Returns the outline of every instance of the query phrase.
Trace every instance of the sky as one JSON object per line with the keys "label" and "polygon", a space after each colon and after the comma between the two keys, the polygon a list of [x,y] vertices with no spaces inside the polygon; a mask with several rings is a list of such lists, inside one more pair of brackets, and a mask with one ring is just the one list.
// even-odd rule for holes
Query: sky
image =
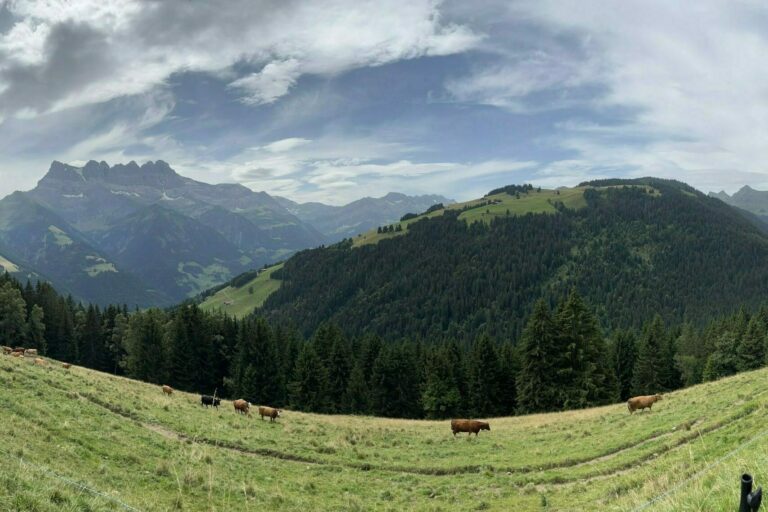
{"label": "sky", "polygon": [[704,191],[734,191],[746,184],[762,190],[768,188],[768,4],[762,1],[581,0],[577,1],[291,0],[0,0],[0,196],[34,187],[54,159],[78,165],[90,159],[118,163],[163,159],[184,176],[212,183],[234,182],[296,200],[343,204],[364,196],[381,196],[391,191],[413,194],[438,193],[457,200],[475,198],[498,186],[526,182],[545,187],[569,186],[597,178],[655,176],[682,180]]}

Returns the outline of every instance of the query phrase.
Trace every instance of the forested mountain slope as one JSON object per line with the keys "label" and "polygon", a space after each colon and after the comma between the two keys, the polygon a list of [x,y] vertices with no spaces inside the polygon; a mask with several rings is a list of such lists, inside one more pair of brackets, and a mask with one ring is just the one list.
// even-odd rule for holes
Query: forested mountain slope
{"label": "forested mountain slope", "polygon": [[[638,326],[657,312],[667,321],[701,321],[733,310],[737,305],[757,306],[768,286],[768,238],[736,210],[681,183],[657,179],[595,181],[561,193],[520,188],[496,193],[476,202],[471,209],[456,207],[401,223],[406,227],[368,244],[345,243],[298,253],[272,276],[284,282],[267,300],[261,311],[272,319],[294,323],[305,333],[311,333],[323,321],[334,320],[354,334],[372,332],[391,339],[471,339],[483,331],[498,339],[518,337],[535,300],[541,296],[553,303],[575,287],[596,310],[604,327]],[[501,205],[518,201],[534,204],[538,193],[549,196],[535,215]],[[560,195],[570,198],[566,205],[556,199]]]}

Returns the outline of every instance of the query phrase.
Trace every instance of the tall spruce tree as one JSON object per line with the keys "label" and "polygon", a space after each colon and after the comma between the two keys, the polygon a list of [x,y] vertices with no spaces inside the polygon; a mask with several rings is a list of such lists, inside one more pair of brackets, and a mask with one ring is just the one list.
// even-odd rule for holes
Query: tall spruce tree
{"label": "tall spruce tree", "polygon": [[760,368],[765,365],[766,349],[766,325],[760,315],[753,315],[750,320],[746,331],[737,346],[738,368],[739,371],[746,371]]}
{"label": "tall spruce tree", "polygon": [[617,378],[620,400],[626,400],[632,395],[632,388],[633,374],[637,356],[636,337],[633,331],[629,330],[619,330],[614,334],[613,343],[613,358],[614,370]]}
{"label": "tall spruce tree", "polygon": [[427,355],[425,367],[425,382],[421,397],[422,406],[427,418],[436,419],[457,416],[461,406],[461,396],[458,384],[457,367],[452,364],[449,352],[445,349],[435,348]]}
{"label": "tall spruce tree", "polygon": [[615,374],[607,356],[607,348],[595,316],[588,308],[576,290],[572,290],[567,299],[558,311],[555,319],[560,343],[568,360],[568,364],[561,367],[559,373],[563,388],[564,408],[575,408],[612,403],[618,396],[618,391]]}
{"label": "tall spruce tree", "polygon": [[[487,335],[481,335],[473,344],[468,355],[468,388],[467,405],[472,417],[486,417],[498,414],[500,409],[501,395],[501,370],[497,354],[493,344]],[[460,399],[457,388],[456,399]]]}
{"label": "tall spruce tree", "polygon": [[664,322],[658,313],[645,327],[639,341],[637,358],[633,372],[632,395],[643,395],[659,393],[664,389],[661,372],[666,363],[664,349],[667,337]]}
{"label": "tall spruce tree", "polygon": [[540,299],[536,303],[524,330],[521,341],[521,367],[517,380],[518,409],[522,413],[552,411],[560,409],[563,403],[562,398],[558,370],[569,361],[562,357],[557,344],[557,329],[544,300]]}
{"label": "tall spruce tree", "polygon": [[739,341],[735,334],[730,331],[724,331],[715,341],[714,351],[709,356],[703,374],[704,380],[710,381],[734,374],[739,371],[740,361],[737,351],[738,351]]}
{"label": "tall spruce tree", "polygon": [[289,398],[291,407],[303,411],[325,412],[327,408],[327,397],[323,396],[323,391],[326,387],[327,376],[323,364],[316,351],[313,342],[304,343],[298,355],[293,373],[293,377],[289,385]]}
{"label": "tall spruce tree", "polygon": [[680,334],[677,339],[677,352],[675,356],[675,364],[680,374],[681,384],[685,386],[690,386],[702,382],[703,372],[708,355],[707,344],[701,340],[706,336],[699,334],[691,324],[687,322],[683,324]]}

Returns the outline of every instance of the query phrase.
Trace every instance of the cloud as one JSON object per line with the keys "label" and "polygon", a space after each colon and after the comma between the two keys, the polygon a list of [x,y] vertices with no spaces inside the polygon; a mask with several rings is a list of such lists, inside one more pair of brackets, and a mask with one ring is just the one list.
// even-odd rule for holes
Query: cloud
{"label": "cloud", "polygon": [[439,3],[431,0],[397,0],[393,2],[342,0],[315,2],[263,0],[213,0],[209,2],[123,1],[81,0],[77,2],[18,0],[8,5],[16,22],[0,38],[0,113],[8,115],[23,111],[41,113],[145,93],[163,84],[173,73],[199,71],[232,76],[232,89],[244,92],[241,100],[250,105],[270,104],[288,93],[301,74],[330,75],[361,67],[381,65],[403,59],[462,52],[476,44],[481,38],[465,26],[440,21]]}
{"label": "cloud", "polygon": [[258,105],[272,103],[286,94],[295,83],[301,72],[299,62],[295,59],[289,59],[284,61],[274,61],[269,63],[259,72],[238,79],[230,83],[230,87],[242,90],[246,95],[240,98],[242,102],[249,105]]}
{"label": "cloud", "polygon": [[[476,162],[414,161],[415,148],[407,145],[382,141],[378,136],[358,138],[327,136],[310,142],[303,139],[282,139],[261,147],[251,148],[231,160],[216,165],[229,170],[231,179],[256,190],[265,190],[272,194],[288,196],[295,200],[306,201],[319,201],[335,204],[345,204],[364,195],[379,196],[393,190],[406,190],[412,193],[440,193],[464,199],[484,194],[490,188],[484,178],[491,178],[494,182],[522,182],[521,174],[537,168],[537,162],[501,159]],[[408,156],[412,157],[392,160],[392,156]]]}
{"label": "cloud", "polygon": [[616,2],[593,0],[572,3],[549,0],[506,2],[487,13],[486,26],[521,27],[527,39],[514,48],[503,46],[503,38],[491,37],[492,49],[498,58],[446,83],[446,89],[456,101],[496,106],[518,112],[566,107],[581,109],[578,115],[589,122],[561,122],[545,139],[554,148],[570,150],[580,164],[636,175],[661,175],[686,180],[701,188],[718,187],[717,182],[736,188],[735,180],[755,179],[755,173],[768,177],[768,104],[765,100],[768,90],[768,41],[765,30],[768,8],[762,2],[726,2],[711,0],[692,3],[667,2],[660,0]]}
{"label": "cloud", "polygon": [[309,139],[293,137],[275,141],[264,146],[267,151],[274,153],[289,151],[312,142]]}

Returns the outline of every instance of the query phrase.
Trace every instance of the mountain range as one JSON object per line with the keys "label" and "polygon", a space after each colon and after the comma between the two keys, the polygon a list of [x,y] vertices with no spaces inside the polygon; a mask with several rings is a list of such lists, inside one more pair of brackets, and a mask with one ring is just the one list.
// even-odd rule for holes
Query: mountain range
{"label": "mountain range", "polygon": [[[366,198],[345,207],[335,207],[314,203],[304,205],[235,184],[207,184],[179,175],[165,162],[159,160],[139,165],[134,162],[110,166],[105,162],[91,161],[81,167],[55,162],[33,190],[14,193],[0,200],[0,268],[23,277],[48,279],[59,289],[80,299],[97,303],[117,302],[141,306],[159,306],[170,305],[230,279],[244,271],[283,259],[299,250],[314,247],[356,234],[354,229],[392,222],[411,209],[418,210],[445,199],[435,196],[419,199],[392,193],[380,199]],[[310,210],[323,210],[323,215],[312,216]]]}
{"label": "mountain range", "polygon": [[754,189],[747,185],[745,185],[731,196],[724,191],[716,192],[718,193],[710,192],[710,197],[714,197],[721,200],[727,204],[742,209],[755,215],[764,221],[768,221],[768,191],[762,191]]}

